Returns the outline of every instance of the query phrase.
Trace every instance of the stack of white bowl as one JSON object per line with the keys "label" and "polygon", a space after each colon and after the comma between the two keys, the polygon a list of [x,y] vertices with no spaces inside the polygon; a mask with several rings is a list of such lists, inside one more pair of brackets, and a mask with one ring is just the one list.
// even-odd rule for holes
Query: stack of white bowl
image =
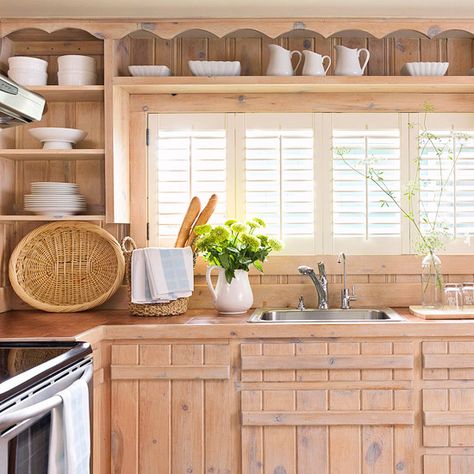
{"label": "stack of white bowl", "polygon": [[48,62],[39,58],[23,56],[15,56],[8,59],[9,68],[8,73],[8,77],[19,84],[25,86],[41,86],[47,84],[48,74],[47,75]]}
{"label": "stack of white bowl", "polygon": [[86,209],[86,201],[84,197],[78,193],[78,185],[74,183],[54,182],[34,182],[31,184],[32,194],[24,196],[25,210],[38,214],[59,218],[75,214]]}
{"label": "stack of white bowl", "polygon": [[93,57],[82,55],[66,55],[58,57],[58,85],[95,85],[97,82],[96,61]]}

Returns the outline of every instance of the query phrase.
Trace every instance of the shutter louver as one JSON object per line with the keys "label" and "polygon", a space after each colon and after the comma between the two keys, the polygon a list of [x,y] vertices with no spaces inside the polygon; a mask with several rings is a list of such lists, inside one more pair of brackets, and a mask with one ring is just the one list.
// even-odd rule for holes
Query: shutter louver
{"label": "shutter louver", "polygon": [[[400,198],[400,130],[353,130],[333,130],[333,232],[336,237],[353,236],[365,239],[376,237],[400,235],[400,222],[401,218],[399,209],[380,188],[377,184],[365,178],[370,166],[374,169],[381,172],[386,189],[390,190],[398,202]],[[361,174],[353,170],[358,170]]]}
{"label": "shutter louver", "polygon": [[275,129],[266,129],[246,128],[245,133],[245,202],[246,214],[248,218],[256,216],[263,218],[267,223],[267,232],[288,242],[294,241],[311,240],[311,246],[314,234],[314,213],[313,132],[311,128],[292,129],[280,127]]}

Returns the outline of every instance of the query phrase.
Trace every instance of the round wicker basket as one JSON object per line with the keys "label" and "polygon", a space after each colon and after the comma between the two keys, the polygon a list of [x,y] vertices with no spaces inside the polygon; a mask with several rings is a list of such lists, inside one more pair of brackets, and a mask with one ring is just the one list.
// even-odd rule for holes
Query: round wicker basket
{"label": "round wicker basket", "polygon": [[28,304],[38,309],[49,312],[70,312],[83,311],[100,305],[112,296],[122,283],[125,269],[125,261],[119,244],[113,236],[98,226],[86,222],[65,221],[51,223],[37,228],[25,236],[14,250],[9,263],[9,275],[12,286],[17,295]]}

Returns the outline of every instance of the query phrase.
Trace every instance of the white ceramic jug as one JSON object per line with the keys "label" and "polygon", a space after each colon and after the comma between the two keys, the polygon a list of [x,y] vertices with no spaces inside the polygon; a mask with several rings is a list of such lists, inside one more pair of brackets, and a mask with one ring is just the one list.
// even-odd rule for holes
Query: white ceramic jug
{"label": "white ceramic jug", "polygon": [[[243,270],[236,270],[235,275],[230,284],[226,281],[224,268],[216,266],[209,266],[206,272],[206,280],[213,297],[214,304],[219,313],[226,314],[237,314],[246,312],[253,305],[253,296],[247,272]],[[218,278],[216,288],[213,287],[211,279],[211,273],[214,269],[218,269]]]}
{"label": "white ceramic jug", "polygon": [[[331,65],[331,58],[328,56],[323,56],[315,52],[308,50],[303,50],[304,61],[304,65],[302,71],[302,75],[309,76],[325,76],[327,72]],[[324,63],[325,59],[328,65],[324,68]]]}
{"label": "white ceramic jug", "polygon": [[[352,49],[341,45],[335,46],[337,53],[337,60],[335,70],[335,76],[362,76],[368,63],[370,57],[370,53],[366,48],[358,49]],[[360,55],[363,51],[366,55],[366,59],[362,67],[360,65]]]}
{"label": "white ceramic jug", "polygon": [[[266,72],[266,76],[290,76],[294,75],[302,59],[302,53],[299,51],[290,51],[285,49],[277,45],[272,44],[268,45],[270,52],[270,56],[269,61]],[[292,63],[292,58],[295,54],[299,56],[299,60],[295,68],[293,68]]]}

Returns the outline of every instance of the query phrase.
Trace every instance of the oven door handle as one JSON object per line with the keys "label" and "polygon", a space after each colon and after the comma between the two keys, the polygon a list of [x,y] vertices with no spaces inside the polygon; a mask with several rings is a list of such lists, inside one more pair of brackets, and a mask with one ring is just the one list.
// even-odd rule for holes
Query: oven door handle
{"label": "oven door handle", "polygon": [[[62,404],[62,398],[58,395],[54,395],[45,400],[19,410],[0,416],[0,429],[3,430],[14,425],[39,416],[46,413],[54,408]],[[80,379],[83,380],[87,383],[91,380],[93,373],[92,366],[88,366]]]}

